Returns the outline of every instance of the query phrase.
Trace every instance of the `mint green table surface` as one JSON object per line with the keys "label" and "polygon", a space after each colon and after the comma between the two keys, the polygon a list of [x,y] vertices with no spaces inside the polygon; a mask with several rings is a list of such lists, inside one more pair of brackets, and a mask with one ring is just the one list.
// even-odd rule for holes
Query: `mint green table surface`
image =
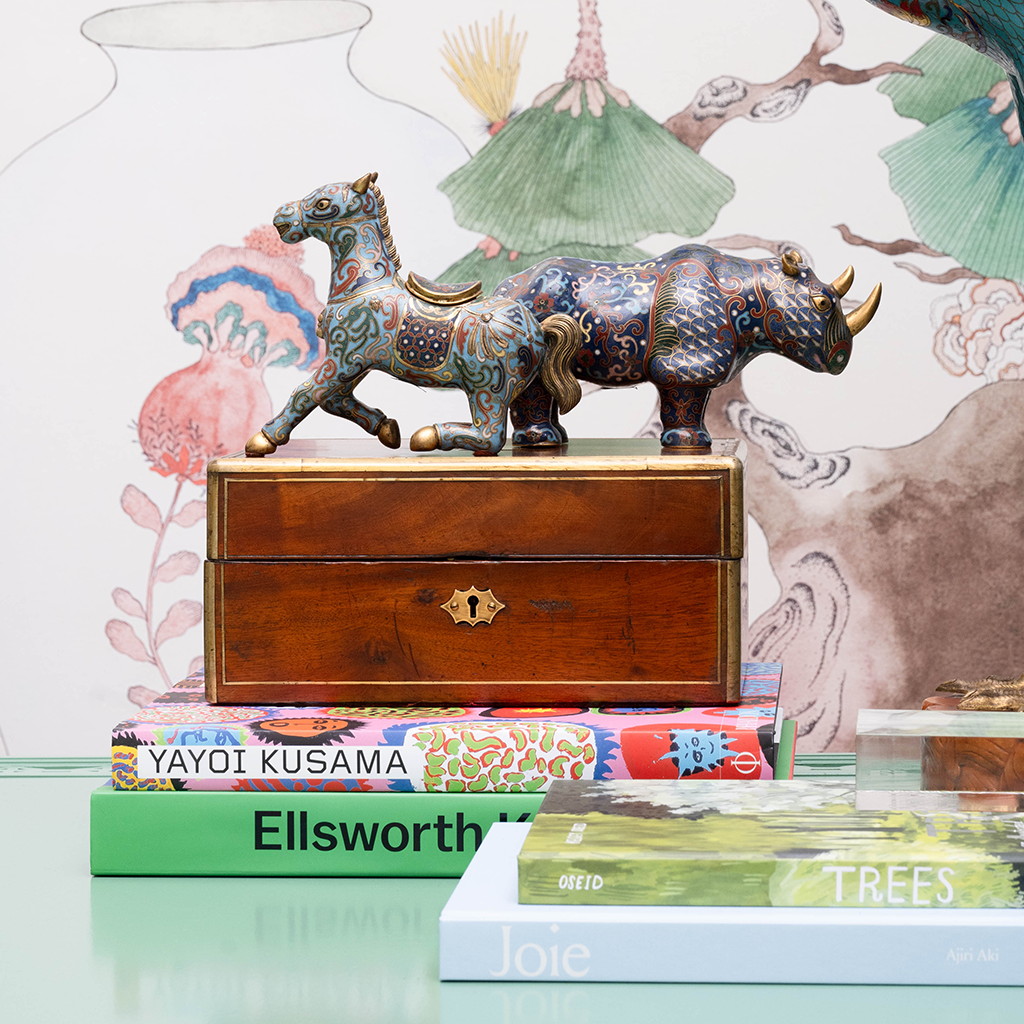
{"label": "mint green table surface", "polygon": [[[443,1022],[447,1024],[582,1024],[617,1021],[644,1024],[702,1021],[719,1024],[748,1019],[759,1024],[778,1022],[981,1024],[1024,1020],[1024,989],[818,986],[466,983],[438,981],[437,918],[456,881],[447,879],[259,879],[91,878],[88,868],[88,798],[107,768],[102,759],[20,761],[0,758],[0,1020],[5,1024],[89,1024],[95,1022],[287,1024]],[[802,755],[798,760],[799,775],[851,774],[851,756]]]}

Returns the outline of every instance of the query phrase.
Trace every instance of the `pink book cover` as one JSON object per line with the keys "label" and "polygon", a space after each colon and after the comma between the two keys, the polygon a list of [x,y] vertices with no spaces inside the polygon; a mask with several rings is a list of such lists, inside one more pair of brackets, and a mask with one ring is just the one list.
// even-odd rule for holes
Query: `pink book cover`
{"label": "pink book cover", "polygon": [[112,731],[113,787],[124,790],[396,791],[401,792],[543,792],[553,779],[702,778],[771,779],[778,741],[781,664],[748,662],[743,667],[740,704],[729,707],[470,707],[410,705],[373,706],[224,706],[205,702],[202,673],[192,675],[118,725]]}

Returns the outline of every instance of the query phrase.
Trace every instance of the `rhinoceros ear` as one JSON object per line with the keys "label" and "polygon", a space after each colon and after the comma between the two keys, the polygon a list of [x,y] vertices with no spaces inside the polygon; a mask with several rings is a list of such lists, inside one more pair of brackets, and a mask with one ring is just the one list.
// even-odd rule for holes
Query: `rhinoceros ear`
{"label": "rhinoceros ear", "polygon": [[795,249],[782,254],[782,267],[785,274],[789,276],[798,276],[799,272],[799,264],[802,260],[801,254]]}

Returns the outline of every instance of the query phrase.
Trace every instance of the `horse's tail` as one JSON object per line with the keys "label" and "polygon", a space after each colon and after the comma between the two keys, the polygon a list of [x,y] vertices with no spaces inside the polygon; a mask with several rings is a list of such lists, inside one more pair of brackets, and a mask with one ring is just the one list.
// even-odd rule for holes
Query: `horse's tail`
{"label": "horse's tail", "polygon": [[560,413],[566,413],[576,406],[582,396],[580,384],[572,374],[571,369],[575,355],[582,341],[583,334],[579,322],[568,314],[554,313],[540,323],[548,347],[541,369],[541,382],[555,399]]}

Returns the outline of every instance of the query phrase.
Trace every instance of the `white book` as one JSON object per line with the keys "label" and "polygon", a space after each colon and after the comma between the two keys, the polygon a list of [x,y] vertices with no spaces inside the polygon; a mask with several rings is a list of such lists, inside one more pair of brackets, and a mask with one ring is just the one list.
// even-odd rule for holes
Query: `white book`
{"label": "white book", "polygon": [[1024,985],[1024,909],[960,909],[601,906],[519,905],[517,897],[517,856],[530,827],[529,823],[494,824],[440,915],[440,980],[781,983],[948,985]]}

